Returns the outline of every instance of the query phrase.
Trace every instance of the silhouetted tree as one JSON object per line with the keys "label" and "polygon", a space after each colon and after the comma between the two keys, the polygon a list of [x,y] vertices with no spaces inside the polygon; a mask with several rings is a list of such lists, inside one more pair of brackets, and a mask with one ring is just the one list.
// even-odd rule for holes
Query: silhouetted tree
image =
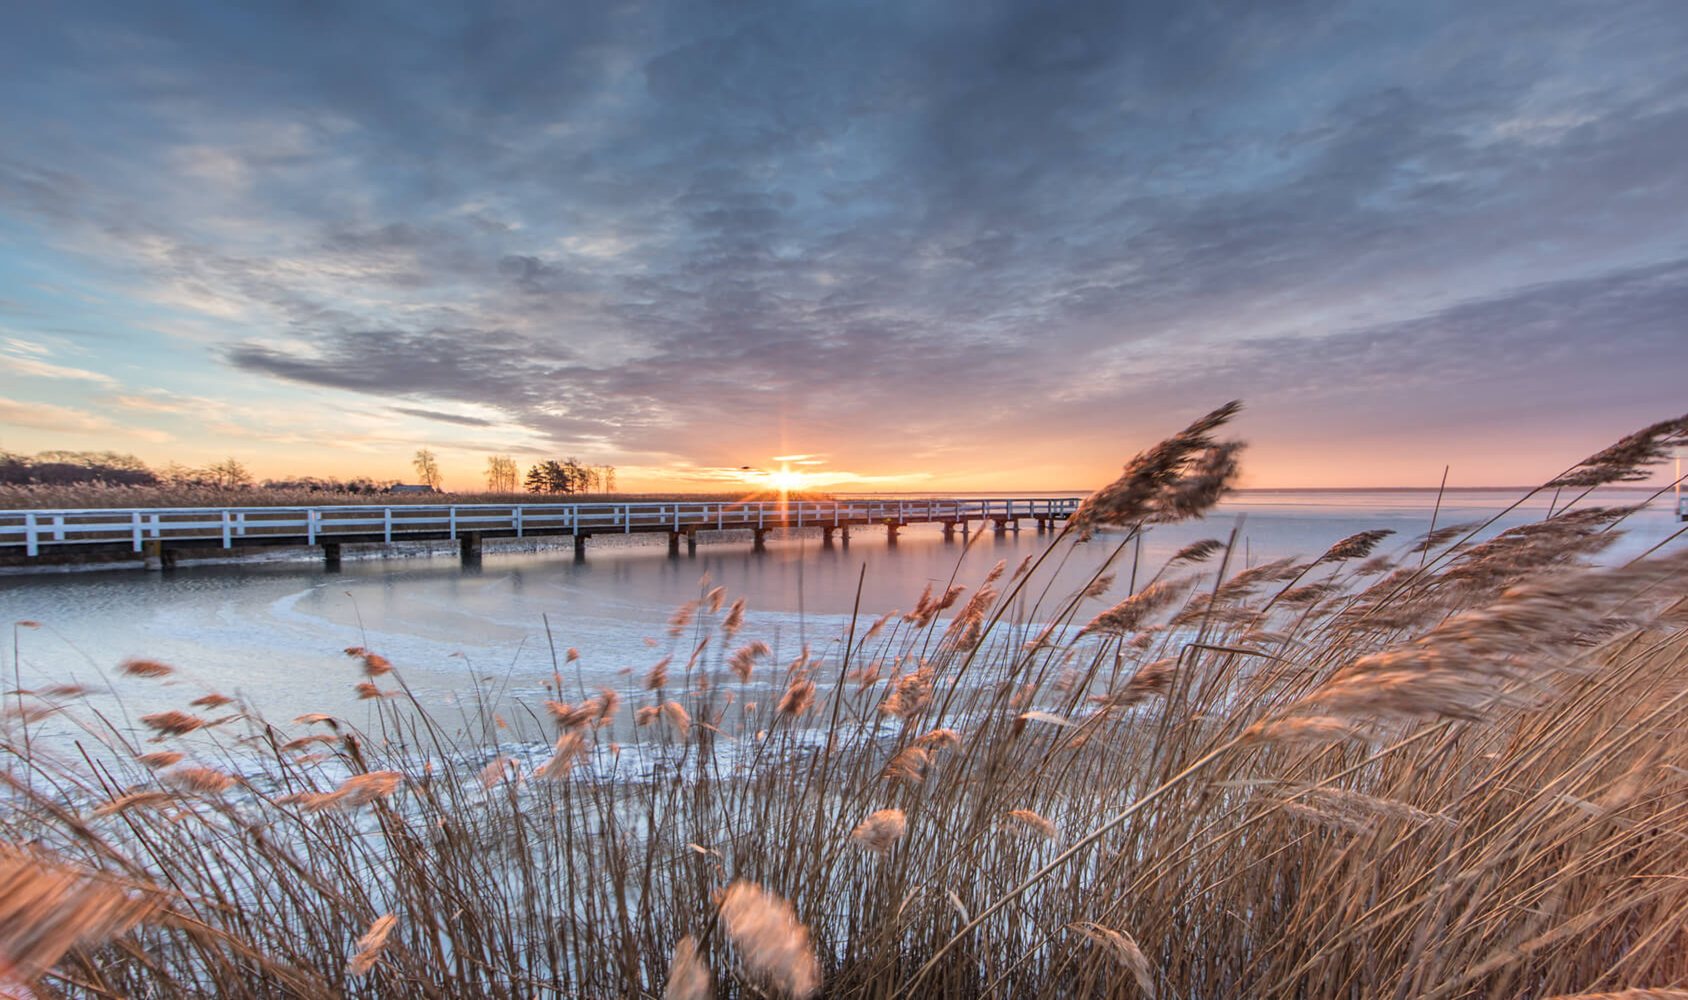
{"label": "silhouetted tree", "polygon": [[573,458],[564,461],[550,460],[538,463],[530,468],[525,481],[528,492],[557,493],[566,494],[580,492],[584,485],[584,469]]}
{"label": "silhouetted tree", "polygon": [[486,473],[488,491],[496,493],[506,493],[515,492],[518,471],[516,463],[510,456],[500,455],[488,456]]}
{"label": "silhouetted tree", "polygon": [[423,448],[416,452],[412,463],[421,484],[426,485],[436,490],[440,489],[442,481],[440,472],[435,455],[429,449]]}
{"label": "silhouetted tree", "polygon": [[253,481],[245,467],[232,456],[223,461],[209,465],[204,471],[208,484],[214,487],[224,489],[242,489],[250,487]]}

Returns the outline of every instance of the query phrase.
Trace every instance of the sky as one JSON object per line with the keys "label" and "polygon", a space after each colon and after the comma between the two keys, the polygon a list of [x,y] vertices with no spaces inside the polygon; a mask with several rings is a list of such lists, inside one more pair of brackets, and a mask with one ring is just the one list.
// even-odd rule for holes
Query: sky
{"label": "sky", "polygon": [[1139,0],[1135,2],[873,2],[65,3],[0,5],[0,450],[115,449],[160,465],[237,458],[262,477],[311,474],[406,479],[417,447],[437,453],[448,488],[479,488],[488,454],[617,465],[623,489],[710,489],[793,455],[814,486],[901,491],[1094,488],[1135,452],[1226,400],[1243,399],[1244,486],[1433,486],[1537,483],[1629,431],[1688,409],[1688,6],[1677,0]]}

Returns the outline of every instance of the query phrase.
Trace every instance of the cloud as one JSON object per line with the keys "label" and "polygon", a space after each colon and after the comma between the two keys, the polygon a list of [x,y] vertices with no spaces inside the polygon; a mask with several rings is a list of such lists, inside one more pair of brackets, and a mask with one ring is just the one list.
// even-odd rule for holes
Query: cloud
{"label": "cloud", "polygon": [[106,374],[83,369],[58,365],[30,357],[25,357],[14,354],[3,355],[4,370],[11,374],[25,377],[61,380],[75,380],[86,381],[109,386],[116,384],[116,380]]}
{"label": "cloud", "polygon": [[7,337],[3,341],[8,352],[17,355],[48,356],[52,351],[44,345],[30,341]]}
{"label": "cloud", "polygon": [[[842,486],[851,486],[860,489],[882,489],[912,486],[932,479],[931,473],[914,473],[878,475],[831,469],[815,471],[806,470],[802,472],[802,489],[830,489]],[[781,485],[770,470],[749,470],[741,468],[683,468],[663,470],[667,477],[680,481],[716,486],[726,485],[743,489],[778,490]]]}
{"label": "cloud", "polygon": [[426,419],[472,427],[487,427],[498,426],[495,421],[475,417],[417,408],[399,407],[392,407],[393,412],[419,417]]}
{"label": "cloud", "polygon": [[791,451],[823,451],[849,468],[897,472],[925,463],[992,474],[1064,450],[1088,465],[1175,405],[1246,395],[1266,414],[1319,400],[1322,423],[1359,427],[1405,418],[1416,400],[1498,427],[1504,413],[1555,398],[1554,427],[1574,424],[1573,407],[1674,407],[1667,312],[1677,307],[1688,155],[1688,21],[1670,0],[1595,8],[1570,0],[1430,1],[1410,10],[1378,0],[1078,2],[807,7],[706,3],[566,11],[492,3],[460,17],[423,3],[395,20],[376,7],[278,12],[259,39],[214,20],[125,7],[92,25],[72,15],[6,12],[0,73],[15,95],[0,120],[20,141],[0,159],[0,219],[19,220],[54,250],[84,261],[88,282],[192,321],[208,362],[315,399],[356,393],[405,415],[477,428],[515,424],[560,452],[725,469]]}
{"label": "cloud", "polygon": [[208,409],[215,410],[222,410],[224,405],[216,401],[186,398],[156,390],[146,395],[118,395],[112,398],[112,402],[125,409],[149,413],[172,414],[203,412]]}
{"label": "cloud", "polygon": [[131,437],[151,442],[164,442],[172,439],[170,434],[154,429],[119,425],[108,418],[79,409],[50,403],[28,402],[0,397],[0,424],[65,433]]}

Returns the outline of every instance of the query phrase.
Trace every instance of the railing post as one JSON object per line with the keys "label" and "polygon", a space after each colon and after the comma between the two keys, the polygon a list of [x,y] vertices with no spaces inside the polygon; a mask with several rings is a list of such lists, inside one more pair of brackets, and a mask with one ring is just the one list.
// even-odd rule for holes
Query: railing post
{"label": "railing post", "polygon": [[387,545],[392,543],[392,509],[389,507],[383,509],[383,527],[384,541]]}
{"label": "railing post", "polygon": [[317,526],[317,511],[313,508],[306,508],[307,543],[313,545],[316,543]]}
{"label": "railing post", "polygon": [[524,530],[523,505],[517,505],[514,512],[514,525],[517,538],[524,537]]}
{"label": "railing post", "polygon": [[39,551],[36,516],[33,512],[25,512],[25,526],[26,554],[31,557],[37,556]]}
{"label": "railing post", "polygon": [[141,552],[143,549],[142,517],[139,511],[134,511],[131,516],[132,520],[133,548],[134,552]]}
{"label": "railing post", "polygon": [[159,515],[155,513],[149,515],[148,519],[149,523],[149,533],[151,538],[156,539],[161,538],[159,523]]}
{"label": "railing post", "polygon": [[456,540],[457,536],[457,514],[455,505],[448,508],[448,531],[450,540]]}
{"label": "railing post", "polygon": [[53,524],[54,540],[62,542],[65,538],[65,521],[63,515],[55,515],[53,519]]}
{"label": "railing post", "polygon": [[226,508],[221,512],[222,528],[222,547],[227,549],[232,547],[232,536],[231,514]]}
{"label": "railing post", "polygon": [[244,511],[235,513],[236,531],[236,535],[243,538],[246,534],[246,515]]}
{"label": "railing post", "polygon": [[624,504],[622,507],[622,517],[624,525],[624,533],[631,534],[631,504]]}

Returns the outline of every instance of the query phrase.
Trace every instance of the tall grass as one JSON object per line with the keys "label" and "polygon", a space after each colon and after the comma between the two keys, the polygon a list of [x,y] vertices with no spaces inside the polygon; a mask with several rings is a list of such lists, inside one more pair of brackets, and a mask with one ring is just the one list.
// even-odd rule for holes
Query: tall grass
{"label": "tall grass", "polygon": [[[349,649],[348,676],[377,706],[370,727],[323,715],[273,722],[211,693],[130,727],[47,679],[11,699],[0,854],[0,968],[13,980],[77,996],[658,996],[1409,997],[1688,996],[1688,644],[1684,546],[1668,545],[1623,566],[1596,561],[1633,509],[1562,505],[1551,518],[1492,535],[1467,525],[1414,540],[1363,532],[1310,557],[1245,568],[1223,540],[1190,546],[1161,567],[1137,567],[1135,594],[1113,585],[1134,567],[1104,565],[1078,594],[1053,593],[1054,571],[1075,545],[1106,545],[1120,558],[1145,524],[1200,516],[1235,476],[1238,446],[1216,439],[1229,407],[1134,459],[1037,557],[883,617],[859,616],[830,646],[782,663],[736,636],[747,612],[717,588],[677,612],[669,626],[685,657],[588,692],[562,656],[548,701],[516,707],[485,697],[459,721],[430,716],[378,652]],[[1564,482],[1614,481],[1650,463],[1688,428],[1683,419],[1573,467]],[[128,665],[117,686],[167,683],[159,663]]]}

